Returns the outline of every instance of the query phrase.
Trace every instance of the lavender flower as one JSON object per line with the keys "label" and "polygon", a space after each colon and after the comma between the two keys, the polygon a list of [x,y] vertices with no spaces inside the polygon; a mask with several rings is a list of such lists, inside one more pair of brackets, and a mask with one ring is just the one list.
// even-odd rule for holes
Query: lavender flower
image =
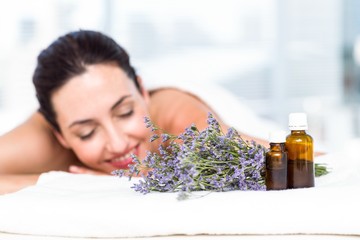
{"label": "lavender flower", "polygon": [[[154,191],[165,192],[179,192],[179,198],[183,198],[189,193],[193,191],[220,191],[243,190],[265,190],[265,181],[264,177],[265,169],[265,153],[267,149],[253,141],[244,141],[234,128],[229,128],[225,135],[217,121],[210,112],[207,119],[208,127],[200,132],[194,124],[189,127],[181,134],[176,136],[165,133],[160,134],[154,133],[150,140],[162,139],[157,153],[153,152],[148,152],[146,157],[141,161],[133,155],[134,163],[128,171],[130,176],[139,175],[141,169],[147,169],[147,175],[143,176],[139,182],[133,186],[134,190],[144,194]],[[151,122],[149,118],[145,119],[146,126],[154,132],[161,130]],[[114,174],[120,176],[124,175],[123,171],[115,171]]]}
{"label": "lavender flower", "polygon": [[151,121],[149,117],[144,117],[144,122],[147,128],[150,128],[152,132],[154,132],[158,130],[158,129]]}
{"label": "lavender flower", "polygon": [[153,134],[150,139],[150,142],[152,142],[159,138],[159,135],[155,134]]}

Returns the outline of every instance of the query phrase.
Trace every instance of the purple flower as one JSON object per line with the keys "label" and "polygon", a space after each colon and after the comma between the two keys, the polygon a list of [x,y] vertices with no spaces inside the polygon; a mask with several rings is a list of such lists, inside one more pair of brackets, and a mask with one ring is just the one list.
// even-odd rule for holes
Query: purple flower
{"label": "purple flower", "polygon": [[158,128],[158,127],[153,124],[149,117],[144,117],[144,120],[146,128],[151,128],[152,133],[153,132],[159,129]]}
{"label": "purple flower", "polygon": [[125,173],[126,172],[122,169],[117,169],[119,170],[115,170],[110,173],[113,175],[115,175],[119,177],[123,177]]}
{"label": "purple flower", "polygon": [[[158,153],[149,151],[143,161],[134,157],[134,164],[130,167],[129,171],[132,175],[138,173],[141,166],[149,169],[148,174],[132,187],[137,191],[145,194],[153,191],[168,192],[178,192],[184,195],[193,191],[205,190],[212,191],[253,190],[265,190],[264,174],[265,164],[265,148],[253,141],[244,141],[235,129],[229,128],[225,135],[221,130],[220,125],[210,112],[207,119],[208,126],[205,130],[199,131],[194,124],[185,129],[183,133],[177,136],[174,136],[164,132],[161,133],[162,142],[159,146]],[[145,118],[145,125],[153,131],[161,130],[152,123],[149,118]],[[150,140],[153,141],[160,137],[154,133]],[[167,141],[171,139],[177,139],[177,141]],[[117,175],[121,176],[124,174],[119,172]],[[167,145],[163,145],[166,141]]]}
{"label": "purple flower", "polygon": [[170,138],[171,140],[171,136],[169,134],[165,133],[163,133],[162,135],[161,133],[162,141],[163,143],[169,140]]}
{"label": "purple flower", "polygon": [[134,190],[144,194],[146,194],[150,192],[150,190],[146,182],[145,182],[141,180],[140,180],[138,184],[134,184],[132,187]]}
{"label": "purple flower", "polygon": [[159,135],[155,134],[153,134],[150,139],[150,142],[152,142],[159,138]]}

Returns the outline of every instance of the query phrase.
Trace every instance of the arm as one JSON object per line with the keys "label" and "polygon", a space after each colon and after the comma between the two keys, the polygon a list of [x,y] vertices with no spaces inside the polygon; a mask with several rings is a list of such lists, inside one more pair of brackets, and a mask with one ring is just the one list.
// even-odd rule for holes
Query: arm
{"label": "arm", "polygon": [[0,195],[17,191],[23,188],[28,186],[33,185],[37,182],[39,175],[40,174],[0,174]]}
{"label": "arm", "polygon": [[39,113],[35,113],[26,121],[11,131],[1,136],[0,137],[0,192],[9,191],[12,189],[16,190],[24,186],[30,185],[36,182],[37,177],[40,173],[52,170],[68,170],[69,166],[76,161],[74,154],[61,146],[53,135],[50,127],[43,117]]}

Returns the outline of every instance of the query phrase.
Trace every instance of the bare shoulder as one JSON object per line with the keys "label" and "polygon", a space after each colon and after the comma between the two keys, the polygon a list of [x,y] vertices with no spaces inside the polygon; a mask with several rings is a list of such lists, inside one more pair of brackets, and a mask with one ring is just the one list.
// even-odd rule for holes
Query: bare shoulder
{"label": "bare shoulder", "polygon": [[[178,89],[168,88],[170,89],[164,89],[158,90],[151,95],[150,114],[154,121],[155,122],[164,129],[173,134],[178,134],[184,131],[184,129],[194,123],[200,130],[204,129],[207,125],[207,121],[208,113],[211,112],[220,124],[222,129],[226,132],[229,127],[208,104],[192,94]],[[269,143],[265,140],[256,138],[239,132],[244,140],[254,140],[261,144],[266,145]]]}
{"label": "bare shoulder", "polygon": [[186,92],[182,90],[174,88],[164,88],[153,92],[151,95],[151,100],[157,108],[158,107],[174,108],[174,106],[185,105],[190,104],[194,107],[201,108],[207,108],[208,110],[208,106],[200,99],[196,96],[188,92]]}
{"label": "bare shoulder", "polygon": [[184,129],[192,124],[196,124],[200,128],[204,128],[206,125],[206,120],[209,112],[213,112],[210,106],[209,106],[204,102],[196,96],[188,92],[173,88],[168,88],[162,89],[156,91],[151,94],[151,102],[150,109],[151,117],[162,127],[172,133],[177,134],[183,131]]}

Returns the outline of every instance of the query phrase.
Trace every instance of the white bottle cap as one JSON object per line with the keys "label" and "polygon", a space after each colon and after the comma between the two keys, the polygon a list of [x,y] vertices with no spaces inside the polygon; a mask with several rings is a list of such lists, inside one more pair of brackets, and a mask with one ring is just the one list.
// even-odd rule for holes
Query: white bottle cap
{"label": "white bottle cap", "polygon": [[289,116],[289,129],[292,130],[308,130],[307,117],[306,113],[290,113]]}
{"label": "white bottle cap", "polygon": [[269,137],[269,142],[272,143],[282,143],[286,142],[286,132],[281,130],[277,131],[274,131],[270,132]]}

